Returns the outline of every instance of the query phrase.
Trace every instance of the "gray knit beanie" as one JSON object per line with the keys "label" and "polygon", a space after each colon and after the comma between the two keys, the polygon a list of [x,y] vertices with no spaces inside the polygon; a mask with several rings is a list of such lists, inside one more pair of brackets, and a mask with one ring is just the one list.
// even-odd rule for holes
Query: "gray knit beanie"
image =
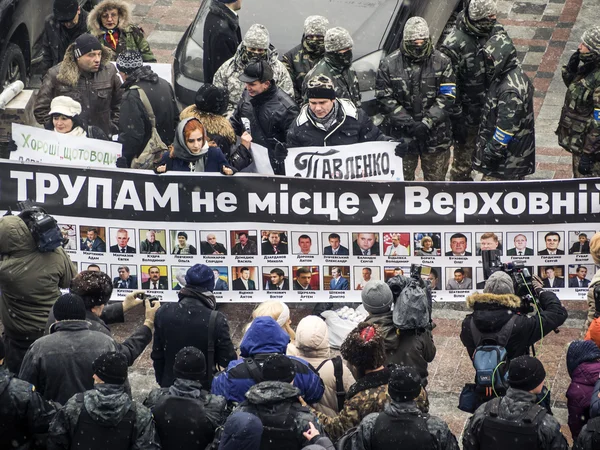
{"label": "gray knit beanie", "polygon": [[499,294],[514,294],[514,287],[512,279],[509,275],[502,271],[496,271],[491,275],[485,283],[484,293]]}
{"label": "gray knit beanie", "polygon": [[391,289],[385,282],[378,280],[373,280],[366,283],[361,294],[362,303],[366,311],[371,314],[381,314],[390,311],[393,301],[393,295]]}

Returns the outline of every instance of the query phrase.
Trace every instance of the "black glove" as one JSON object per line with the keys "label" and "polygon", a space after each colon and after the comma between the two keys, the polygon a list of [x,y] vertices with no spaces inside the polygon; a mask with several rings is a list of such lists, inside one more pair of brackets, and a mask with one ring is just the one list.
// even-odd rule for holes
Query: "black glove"
{"label": "black glove", "polygon": [[241,171],[252,163],[253,160],[250,151],[242,145],[238,145],[235,151],[231,155],[229,159],[230,165],[236,172]]}
{"label": "black glove", "polygon": [[403,158],[407,155],[409,151],[411,146],[410,143],[403,139],[400,139],[395,149],[395,155],[401,158]]}
{"label": "black glove", "polygon": [[282,142],[277,142],[274,149],[274,157],[276,161],[281,162],[285,161],[286,158],[288,154],[288,150],[285,144],[281,143]]}
{"label": "black glove", "polygon": [[577,72],[580,61],[580,54],[579,50],[576,50],[570,58],[566,66],[567,70],[572,73],[576,73]]}
{"label": "black glove", "polygon": [[591,159],[590,155],[586,154],[582,154],[584,155],[581,155],[579,163],[578,168],[579,173],[583,175],[588,175],[592,173],[593,160]]}
{"label": "black glove", "polygon": [[594,287],[594,294],[595,312],[594,317],[596,318],[600,317],[600,284],[596,284]]}
{"label": "black glove", "polygon": [[488,169],[496,169],[505,158],[504,153],[498,148],[496,148],[492,145],[489,144],[484,148],[481,160],[482,166]]}
{"label": "black glove", "polygon": [[17,145],[15,141],[11,139],[8,143],[7,147],[8,151],[12,152],[13,151],[17,151],[18,149]]}
{"label": "black glove", "polygon": [[420,142],[424,144],[426,143],[429,135],[430,131],[426,124],[422,122],[415,122],[413,126],[411,131],[414,138]]}
{"label": "black glove", "polygon": [[121,156],[122,157],[117,158],[116,163],[116,167],[119,168],[129,168],[128,163],[127,165],[127,160],[125,157]]}

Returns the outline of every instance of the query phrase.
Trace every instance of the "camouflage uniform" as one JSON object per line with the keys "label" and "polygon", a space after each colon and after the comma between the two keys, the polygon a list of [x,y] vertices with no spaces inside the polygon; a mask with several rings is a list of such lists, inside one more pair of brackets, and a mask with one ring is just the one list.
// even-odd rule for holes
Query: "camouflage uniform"
{"label": "camouflage uniform", "polygon": [[[380,112],[385,116],[382,132],[395,138],[405,137],[412,134],[412,129],[422,121],[429,131],[426,143],[422,145],[418,154],[412,153],[403,158],[404,180],[414,180],[416,167],[420,156],[425,180],[430,181],[444,181],[449,163],[450,148],[452,144],[452,131],[449,110],[455,102],[455,79],[450,59],[432,47],[426,22],[422,18],[412,17],[405,26],[401,48],[382,60],[377,75],[375,94]],[[425,48],[419,56],[410,49],[411,42],[418,39],[426,39]]]}
{"label": "camouflage uniform", "polygon": [[[452,122],[455,139],[452,166],[450,172],[450,181],[471,181],[472,155],[476,146],[478,131],[482,116],[481,112],[485,102],[487,87],[484,55],[482,50],[489,36],[503,31],[503,27],[499,24],[495,24],[491,32],[471,19],[465,10],[458,15],[456,27],[450,32],[439,49],[451,59],[456,78],[457,88],[457,96],[456,107],[452,115]],[[469,4],[469,14],[482,13],[477,8],[481,0]]]}
{"label": "camouflage uniform", "polygon": [[262,49],[267,49],[266,57],[274,73],[274,81],[278,87],[293,98],[294,96],[294,87],[289,74],[282,62],[278,60],[278,54],[275,48],[269,44],[269,33],[263,25],[253,24],[246,33],[234,56],[224,63],[215,74],[213,81],[214,86],[223,88],[227,90],[229,94],[229,103],[227,113],[230,116],[240,100],[245,89],[245,83],[239,80],[239,77],[243,72],[250,60],[247,50],[248,47]]}
{"label": "camouflage uniform", "polygon": [[487,60],[486,65],[489,69],[488,79],[491,81],[482,115],[482,120],[476,150],[473,156],[473,168],[481,172],[487,177],[505,180],[517,180],[535,172],[535,145],[533,95],[533,87],[528,77],[522,70],[517,59],[516,49],[508,35],[501,33],[491,37],[484,49]]}
{"label": "camouflage uniform", "polygon": [[[600,177],[600,27],[596,27],[585,32],[582,38],[583,43],[592,51],[585,54],[577,53],[572,56],[570,61],[562,69],[563,82],[568,87],[557,131],[559,145],[572,154],[573,160],[573,172],[575,177]],[[579,165],[582,155],[589,155],[592,161],[591,173],[584,175],[579,172]]]}
{"label": "camouflage uniform", "polygon": [[310,16],[305,20],[304,27],[304,33],[300,44],[283,55],[282,62],[289,72],[294,84],[295,99],[298,104],[302,104],[302,86],[306,75],[324,55],[324,41],[318,41],[316,42],[307,40],[307,36],[319,36],[324,37],[330,22],[325,17],[319,16]]}
{"label": "camouflage uniform", "polygon": [[360,108],[361,104],[361,94],[357,74],[351,66],[352,58],[352,50],[342,54],[338,51],[353,47],[353,41],[349,33],[344,28],[336,27],[328,30],[325,37],[325,56],[306,74],[302,88],[302,94],[305,101],[307,101],[307,81],[320,75],[324,75],[331,79],[334,83],[337,98],[345,98],[350,100],[354,103],[356,107]]}

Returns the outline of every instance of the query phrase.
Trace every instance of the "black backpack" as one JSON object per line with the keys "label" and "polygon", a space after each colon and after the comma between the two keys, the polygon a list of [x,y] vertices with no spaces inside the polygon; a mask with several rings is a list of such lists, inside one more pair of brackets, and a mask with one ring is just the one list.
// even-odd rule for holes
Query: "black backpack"
{"label": "black backpack", "polygon": [[326,362],[330,361],[333,363],[334,369],[334,374],[336,386],[336,395],[338,407],[338,412],[342,410],[344,405],[346,394],[344,387],[343,380],[343,364],[341,356],[336,356],[336,357],[322,361],[320,365],[316,369],[317,374]]}
{"label": "black backpack", "polygon": [[300,450],[302,447],[302,442],[299,438],[296,421],[297,413],[301,410],[309,411],[297,403],[287,403],[284,407],[283,411],[278,408],[269,408],[267,404],[264,407],[258,408],[256,414],[260,419],[263,425],[263,432],[261,442],[260,450],[279,450],[283,449],[290,450]]}

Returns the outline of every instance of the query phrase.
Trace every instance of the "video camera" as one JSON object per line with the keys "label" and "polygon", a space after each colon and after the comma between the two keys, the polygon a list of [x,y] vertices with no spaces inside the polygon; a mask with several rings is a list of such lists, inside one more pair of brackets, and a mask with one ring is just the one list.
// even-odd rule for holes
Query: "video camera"
{"label": "video camera", "polygon": [[51,216],[41,207],[34,206],[30,199],[16,204],[20,212],[19,216],[26,224],[35,241],[40,252],[50,252],[61,246],[63,242],[62,234],[55,219]]}
{"label": "video camera", "polygon": [[532,282],[532,275],[524,265],[515,263],[501,263],[501,251],[497,250],[482,250],[482,255],[484,279],[486,280],[495,272],[502,271],[509,275],[513,282],[515,294],[521,298],[521,306],[520,311],[524,313],[529,313],[534,311],[534,302],[537,303],[537,299],[534,294],[535,291]]}
{"label": "video camera", "polygon": [[432,267],[423,265],[411,264],[410,271],[410,277],[416,280],[422,279],[424,277],[429,277],[429,276],[431,272],[431,268]]}

